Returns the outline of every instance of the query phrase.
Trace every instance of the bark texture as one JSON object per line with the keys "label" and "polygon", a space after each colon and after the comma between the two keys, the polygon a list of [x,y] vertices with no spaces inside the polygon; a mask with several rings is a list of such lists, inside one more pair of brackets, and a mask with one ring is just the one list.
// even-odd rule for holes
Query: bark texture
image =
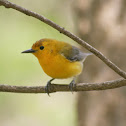
{"label": "bark texture", "polygon": [[[126,37],[126,1],[124,0],[75,0],[74,3],[74,12],[76,16],[76,27],[80,37],[96,48],[100,51],[108,58],[118,66],[125,71],[126,71],[126,58],[125,60],[126,54],[126,41],[125,43]],[[78,125],[81,126],[125,126],[126,124],[126,100],[125,95],[126,97],[126,90],[125,88],[126,87],[114,90],[110,90],[98,92],[95,91],[91,92],[82,92],[78,94],[78,102],[77,106],[78,112]],[[100,82],[115,79],[117,79],[119,76],[116,74],[104,64],[97,58],[95,56],[91,58],[86,59],[88,60],[88,65],[86,61],[85,66],[83,74],[80,77],[78,81],[81,82]]]}

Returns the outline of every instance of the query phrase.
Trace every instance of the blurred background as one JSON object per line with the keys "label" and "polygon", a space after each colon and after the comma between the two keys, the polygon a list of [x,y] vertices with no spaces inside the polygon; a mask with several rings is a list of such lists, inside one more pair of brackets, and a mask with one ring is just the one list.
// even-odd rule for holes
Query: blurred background
{"label": "blurred background", "polygon": [[[0,126],[28,126],[26,125],[35,126],[48,126],[52,125],[59,126],[119,126],[125,126],[126,122],[126,102],[125,98],[126,94],[126,90],[124,86],[123,88],[103,91],[95,91],[76,93],[68,93],[64,92],[52,93],[50,98],[47,94],[24,94],[4,93],[0,93]],[[28,9],[43,15],[54,22],[77,35],[89,43],[100,51],[118,66],[125,71],[126,69],[125,65],[126,63],[125,57],[126,43],[125,45],[126,35],[126,4],[125,0],[101,0],[55,0],[51,1],[43,0],[44,1],[39,0],[35,1],[31,0],[24,0],[20,1],[10,0],[9,1]],[[68,42],[74,45],[79,46],[78,44],[49,26],[32,17],[23,14],[13,9],[7,9],[0,5],[0,84],[3,84],[29,86],[45,85],[50,78],[42,70],[37,60],[33,55],[20,53],[23,51],[30,48],[34,42],[42,38],[51,38]],[[78,82],[101,82],[116,79],[120,77],[95,56],[92,56],[85,61],[85,68],[83,74],[78,78]],[[66,80],[56,80],[55,83],[69,83],[71,79]]]}

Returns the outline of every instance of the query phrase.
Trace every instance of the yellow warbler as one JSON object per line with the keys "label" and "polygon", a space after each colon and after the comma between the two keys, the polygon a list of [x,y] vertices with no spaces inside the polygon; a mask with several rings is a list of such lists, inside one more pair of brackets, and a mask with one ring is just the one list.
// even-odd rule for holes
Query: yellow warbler
{"label": "yellow warbler", "polygon": [[49,76],[53,78],[52,79],[48,81],[46,86],[45,90],[49,95],[49,87],[51,83],[54,79],[63,79],[67,78],[74,77],[74,78],[69,85],[70,89],[73,90],[73,87],[75,83],[75,77],[81,73],[83,68],[83,63],[86,57],[92,54],[93,53],[85,53],[81,51],[76,47],[64,42],[59,41],[51,39],[42,39],[38,41],[37,41],[33,44],[31,49],[21,52],[24,53],[31,53],[37,57],[40,64],[45,73]]}

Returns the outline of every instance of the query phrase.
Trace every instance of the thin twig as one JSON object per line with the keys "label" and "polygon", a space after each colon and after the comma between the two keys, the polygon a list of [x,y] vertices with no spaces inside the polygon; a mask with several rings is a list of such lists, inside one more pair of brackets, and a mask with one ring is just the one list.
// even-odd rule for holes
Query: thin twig
{"label": "thin twig", "polygon": [[[119,79],[117,80],[109,81],[101,83],[82,83],[76,84],[76,85],[73,89],[73,91],[87,91],[98,90],[96,91],[111,89],[118,88],[124,86],[126,86],[126,80],[124,79]],[[29,87],[27,86],[18,86],[2,85],[1,83],[0,88],[0,92],[6,92],[21,93],[46,93],[45,91],[45,87],[43,86],[32,86],[34,87],[30,86]],[[50,93],[57,92],[70,92],[69,86],[67,85],[61,85],[55,84],[51,84],[51,86],[49,90]]]}
{"label": "thin twig", "polygon": [[118,67],[103,55],[103,54],[93,47],[86,42],[81,39],[70,32],[66,30],[64,29],[66,28],[61,27],[55,23],[51,21],[43,16],[36,13],[28,10],[24,8],[10,2],[6,0],[0,0],[0,5],[2,5],[6,7],[7,8],[12,8],[21,12],[29,16],[35,17],[35,18],[40,20],[45,23],[49,25],[60,32],[61,33],[62,33],[75,41],[84,47],[88,50],[93,53],[98,57],[107,65],[112,69],[118,74],[124,78],[126,79],[126,73]]}

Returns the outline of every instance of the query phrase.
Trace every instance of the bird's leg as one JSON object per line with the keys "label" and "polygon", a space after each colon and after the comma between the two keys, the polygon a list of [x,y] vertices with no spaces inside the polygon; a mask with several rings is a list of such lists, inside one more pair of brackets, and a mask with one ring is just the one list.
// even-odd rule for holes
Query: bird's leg
{"label": "bird's leg", "polygon": [[51,83],[54,79],[53,77],[52,79],[48,81],[46,86],[45,87],[45,91],[49,96],[49,90]]}
{"label": "bird's leg", "polygon": [[75,76],[72,81],[71,81],[69,85],[69,89],[73,92],[73,89],[75,85]]}

